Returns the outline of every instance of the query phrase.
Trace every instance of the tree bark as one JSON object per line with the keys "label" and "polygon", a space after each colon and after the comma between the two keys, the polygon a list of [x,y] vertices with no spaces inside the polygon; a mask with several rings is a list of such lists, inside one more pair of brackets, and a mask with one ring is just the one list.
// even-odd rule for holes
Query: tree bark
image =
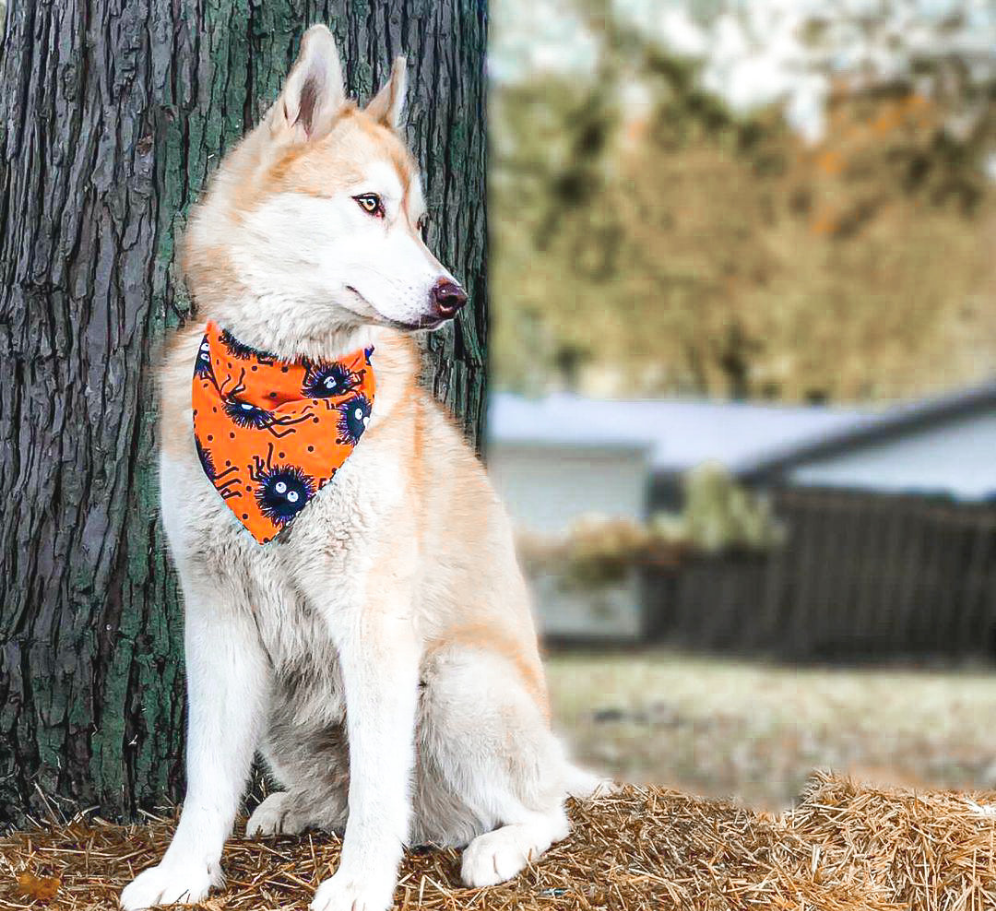
{"label": "tree bark", "polygon": [[180,597],[157,514],[154,376],[160,342],[174,326],[197,315],[172,267],[177,231],[216,163],[272,103],[307,25],[326,21],[339,39],[349,89],[364,101],[387,76],[392,58],[404,52],[409,60],[408,136],[423,165],[432,220],[430,244],[466,285],[472,301],[459,323],[428,341],[425,380],[453,409],[477,445],[482,431],[486,334],[485,85],[486,10],[484,0],[379,0],[371,4],[292,0],[8,0],[6,29],[0,49],[0,426],[0,821],[93,805],[116,816],[181,795],[184,699]]}

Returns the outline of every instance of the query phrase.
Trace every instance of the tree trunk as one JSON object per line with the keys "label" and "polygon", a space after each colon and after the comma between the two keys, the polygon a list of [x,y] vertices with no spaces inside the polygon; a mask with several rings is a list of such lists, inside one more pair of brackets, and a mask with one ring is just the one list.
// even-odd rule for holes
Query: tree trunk
{"label": "tree trunk", "polygon": [[182,616],[157,510],[154,377],[159,345],[172,327],[196,315],[172,267],[177,230],[215,164],[274,100],[306,26],[328,22],[339,39],[349,89],[363,100],[387,77],[392,57],[405,52],[410,66],[408,133],[424,169],[434,250],[465,283],[473,301],[458,324],[429,340],[426,379],[437,396],[449,403],[477,444],[482,430],[486,337],[485,86],[486,9],[483,0],[379,0],[374,4],[291,0],[10,0],[0,58],[0,546],[0,821],[95,805],[108,815],[127,814],[181,794],[184,691],[181,666]]}

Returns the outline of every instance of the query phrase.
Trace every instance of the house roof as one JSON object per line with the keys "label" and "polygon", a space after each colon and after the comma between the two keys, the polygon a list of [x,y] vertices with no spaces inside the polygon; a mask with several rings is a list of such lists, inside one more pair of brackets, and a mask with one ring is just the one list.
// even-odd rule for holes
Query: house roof
{"label": "house roof", "polygon": [[492,395],[488,415],[488,432],[492,443],[574,448],[595,447],[649,448],[654,469],[658,473],[678,473],[712,459],[723,463],[730,471],[739,474],[791,450],[820,443],[845,432],[853,431],[876,420],[874,412],[818,406],[805,407],[714,401],[674,400],[613,401],[592,399],[570,394],[556,394],[533,400],[506,393]]}
{"label": "house roof", "polygon": [[598,400],[571,394],[555,394],[533,400],[505,392],[491,396],[488,420],[491,441],[551,447],[649,448],[656,473],[682,472],[706,461],[718,461],[745,480],[769,480],[792,469],[933,428],[944,423],[996,409],[996,378],[982,385],[935,398],[895,406],[884,410],[671,399],[627,401]]}
{"label": "house roof", "polygon": [[653,448],[654,440],[651,434],[614,419],[613,414],[622,403],[589,399],[570,395],[554,395],[538,398],[527,398],[507,393],[495,393],[490,396],[486,427],[490,444],[509,444],[540,448],[613,449],[642,452]]}
{"label": "house roof", "polygon": [[996,411],[996,378],[985,384],[934,398],[896,406],[852,427],[841,427],[839,431],[820,439],[813,439],[802,445],[791,446],[770,453],[753,464],[743,466],[740,474],[745,480],[758,481],[770,480],[794,469],[826,461],[841,455],[883,445],[895,440],[924,432],[948,423],[977,415]]}

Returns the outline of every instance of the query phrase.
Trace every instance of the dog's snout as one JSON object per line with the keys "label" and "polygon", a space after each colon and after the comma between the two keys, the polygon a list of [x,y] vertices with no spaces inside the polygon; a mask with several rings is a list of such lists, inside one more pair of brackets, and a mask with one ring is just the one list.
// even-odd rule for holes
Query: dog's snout
{"label": "dog's snout", "polygon": [[431,293],[432,305],[435,314],[442,319],[449,319],[454,317],[457,313],[467,302],[467,296],[461,286],[450,280],[442,279],[434,286]]}

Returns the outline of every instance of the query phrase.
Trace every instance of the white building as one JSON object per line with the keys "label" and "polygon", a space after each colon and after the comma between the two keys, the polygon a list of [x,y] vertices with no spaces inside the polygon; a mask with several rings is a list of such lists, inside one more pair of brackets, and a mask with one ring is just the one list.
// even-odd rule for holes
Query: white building
{"label": "white building", "polygon": [[645,519],[654,500],[659,505],[674,505],[667,489],[678,484],[683,473],[706,461],[719,461],[736,475],[797,447],[814,444],[874,420],[874,415],[845,409],[675,400],[601,401],[564,393],[533,400],[500,392],[492,397],[488,417],[488,469],[513,519],[523,528],[543,532],[558,532],[583,515],[595,513],[613,517]]}
{"label": "white building", "polygon": [[617,404],[556,395],[535,401],[504,394],[493,395],[488,416],[488,470],[506,507],[518,526],[534,532],[553,533],[562,531],[581,515],[594,513],[640,520],[646,515],[651,472],[653,440],[639,433],[620,433],[611,415]]}

